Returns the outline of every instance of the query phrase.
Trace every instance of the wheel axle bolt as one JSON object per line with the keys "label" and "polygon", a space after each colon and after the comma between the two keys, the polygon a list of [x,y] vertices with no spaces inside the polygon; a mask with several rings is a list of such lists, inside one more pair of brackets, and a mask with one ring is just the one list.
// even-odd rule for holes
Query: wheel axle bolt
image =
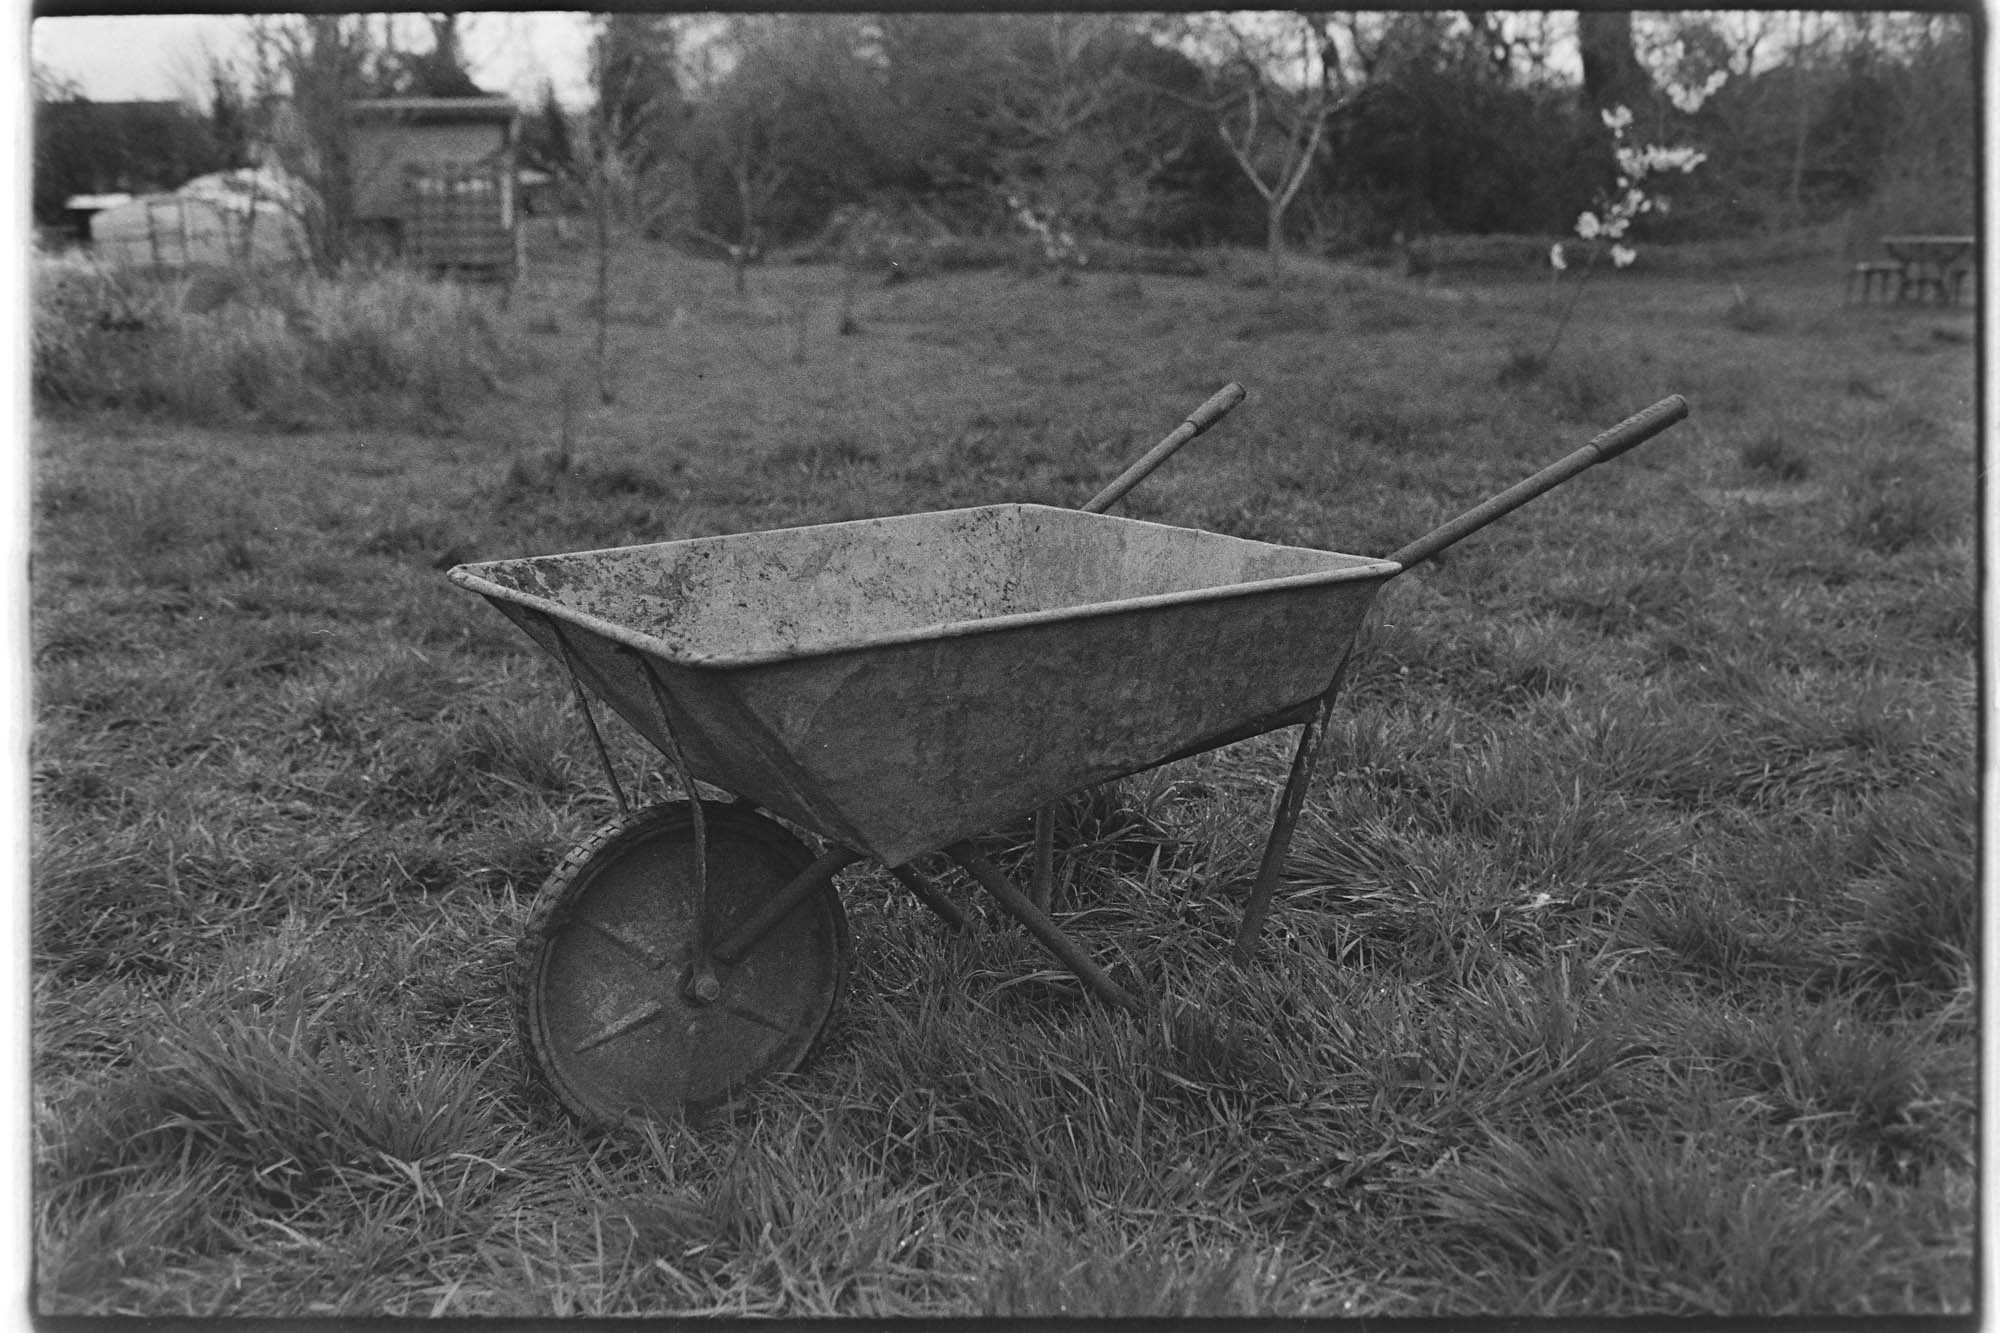
{"label": "wheel axle bolt", "polygon": [[721,988],[720,982],[710,974],[694,978],[691,989],[694,998],[701,1003],[711,1003],[719,996]]}

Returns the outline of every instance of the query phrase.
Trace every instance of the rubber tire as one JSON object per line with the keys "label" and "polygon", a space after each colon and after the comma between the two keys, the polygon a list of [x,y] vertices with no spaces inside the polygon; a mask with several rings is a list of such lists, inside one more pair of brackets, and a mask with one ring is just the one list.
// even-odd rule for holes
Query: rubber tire
{"label": "rubber tire", "polygon": [[[688,801],[673,801],[630,812],[573,848],[547,879],[516,948],[516,1018],[532,1067],[565,1108],[591,1128],[608,1128],[630,1117],[701,1120],[759,1079],[800,1069],[814,1056],[837,1016],[851,960],[850,932],[831,881],[782,920],[738,966],[715,969],[724,990],[713,1005],[695,1005],[682,992],[693,953],[693,819]],[[704,801],[712,938],[719,938],[813,862],[815,855],[783,826],[736,805]]]}

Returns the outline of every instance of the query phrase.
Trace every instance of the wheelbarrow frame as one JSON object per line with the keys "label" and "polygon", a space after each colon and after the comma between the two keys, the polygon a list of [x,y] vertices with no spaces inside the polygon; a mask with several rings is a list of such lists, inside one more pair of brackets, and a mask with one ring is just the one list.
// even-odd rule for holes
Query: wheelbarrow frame
{"label": "wheelbarrow frame", "polygon": [[[1296,724],[1300,730],[1233,945],[1237,961],[1248,962],[1261,934],[1305,798],[1321,758],[1330,717],[1370,603],[1381,584],[1435,557],[1447,547],[1594,465],[1624,453],[1687,416],[1687,402],[1674,395],[1629,418],[1563,458],[1403,547],[1365,573],[1370,588],[1325,688],[1312,697],[1141,766],[1153,767]],[[635,635],[624,633],[609,636],[642,674],[660,725],[650,739],[664,752],[693,810],[696,927],[703,932],[682,991],[696,1005],[714,1000],[721,989],[714,966],[732,966],[751,954],[760,940],[814,894],[829,890],[840,871],[868,857],[834,835],[790,815],[829,843],[827,849],[719,940],[707,937],[705,837],[700,792],[673,720],[669,687],[652,655],[636,646]],[[1031,890],[1024,894],[965,837],[949,842],[940,849],[1092,992],[1110,1005],[1136,1010],[1149,1000],[1118,984],[1047,912],[1052,851],[1052,822],[1045,804],[1037,809]],[[463,567],[452,571],[453,581],[485,595],[525,628],[539,620],[565,669],[597,758],[622,814],[632,810],[593,712],[577,649],[559,617],[493,598],[493,586]],[[1169,456],[1244,399],[1243,387],[1232,383],[1193,412],[1180,426],[1082,507],[1085,512],[1104,513]],[[906,859],[887,868],[895,879],[955,930],[966,928],[965,915]]]}

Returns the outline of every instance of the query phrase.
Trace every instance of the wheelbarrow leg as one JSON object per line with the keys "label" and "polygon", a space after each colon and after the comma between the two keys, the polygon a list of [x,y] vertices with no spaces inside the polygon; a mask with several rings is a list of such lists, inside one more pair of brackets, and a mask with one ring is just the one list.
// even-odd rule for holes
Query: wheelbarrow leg
{"label": "wheelbarrow leg", "polygon": [[810,896],[824,888],[843,869],[863,859],[860,854],[844,847],[835,846],[824,853],[769,899],[755,915],[742,923],[726,938],[709,948],[709,957],[726,965],[738,965],[763,937]]}
{"label": "wheelbarrow leg", "polygon": [[1053,807],[1044,805],[1036,810],[1034,824],[1033,870],[1030,885],[1030,900],[1042,911],[1047,912],[1052,905],[1053,891],[1053,862],[1054,818]]}
{"label": "wheelbarrow leg", "polygon": [[961,842],[948,847],[945,852],[979,883],[1007,912],[1021,922],[1036,939],[1096,995],[1113,1006],[1136,1011],[1141,1007],[1133,996],[1110,979],[1076,944],[969,843]]}
{"label": "wheelbarrow leg", "polygon": [[969,928],[969,921],[961,910],[915,869],[907,864],[890,868],[890,873],[926,907],[956,932],[963,933]]}
{"label": "wheelbarrow leg", "polygon": [[556,640],[573,692],[594,749],[622,816],[630,816],[632,808],[620,783],[595,719],[579,674],[575,655],[561,624],[555,617],[544,614],[541,618]]}
{"label": "wheelbarrow leg", "polygon": [[1352,653],[1343,656],[1330,685],[1300,733],[1288,778],[1234,944],[1234,956],[1239,963],[1247,963],[1254,953],[1289,848],[1299,814],[1323,747],[1330,713]]}

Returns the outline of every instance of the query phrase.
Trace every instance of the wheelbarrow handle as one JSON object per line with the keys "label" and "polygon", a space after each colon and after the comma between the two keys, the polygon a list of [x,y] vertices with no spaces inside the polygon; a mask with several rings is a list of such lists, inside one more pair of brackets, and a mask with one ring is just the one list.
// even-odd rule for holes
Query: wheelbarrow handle
{"label": "wheelbarrow handle", "polygon": [[1232,381],[1193,411],[1178,428],[1131,465],[1082,507],[1084,512],[1101,513],[1106,511],[1182,446],[1213,424],[1245,398],[1246,392],[1241,384]]}
{"label": "wheelbarrow handle", "polygon": [[1466,536],[1514,510],[1593,465],[1621,455],[1686,417],[1689,409],[1685,399],[1676,394],[1658,402],[1609,429],[1574,452],[1386,557],[1406,570],[1429,559]]}

